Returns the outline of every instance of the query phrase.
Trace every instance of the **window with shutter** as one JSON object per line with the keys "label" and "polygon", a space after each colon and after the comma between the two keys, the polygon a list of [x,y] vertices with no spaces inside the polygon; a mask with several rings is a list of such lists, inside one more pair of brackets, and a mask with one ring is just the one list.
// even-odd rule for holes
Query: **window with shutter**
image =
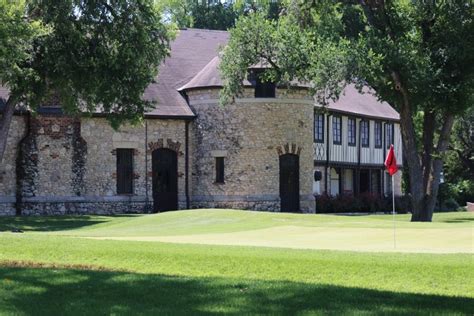
{"label": "window with shutter", "polygon": [[218,183],[224,183],[224,157],[215,157],[216,174],[216,178],[215,182]]}
{"label": "window with shutter", "polygon": [[117,164],[117,173],[116,171],[117,179],[117,194],[133,194],[133,149],[123,149],[121,148],[116,150]]}

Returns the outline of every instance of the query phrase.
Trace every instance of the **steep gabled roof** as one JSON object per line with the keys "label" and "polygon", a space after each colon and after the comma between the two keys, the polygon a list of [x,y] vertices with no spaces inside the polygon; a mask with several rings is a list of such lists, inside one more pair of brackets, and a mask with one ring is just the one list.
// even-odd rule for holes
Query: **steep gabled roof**
{"label": "steep gabled roof", "polygon": [[155,81],[146,90],[144,96],[146,100],[156,101],[157,103],[154,110],[148,113],[149,116],[165,117],[194,117],[193,113],[189,107],[186,101],[179,92],[178,89],[190,81],[212,60],[217,57],[219,46],[227,44],[229,36],[228,32],[194,29],[188,29],[184,30],[180,30],[178,36],[171,44],[171,56],[164,61],[159,70],[159,73]]}
{"label": "steep gabled roof", "polygon": [[219,56],[215,56],[209,63],[188,82],[184,85],[177,89],[180,91],[190,89],[208,87],[222,87],[223,84],[219,73],[218,69],[220,62]]}

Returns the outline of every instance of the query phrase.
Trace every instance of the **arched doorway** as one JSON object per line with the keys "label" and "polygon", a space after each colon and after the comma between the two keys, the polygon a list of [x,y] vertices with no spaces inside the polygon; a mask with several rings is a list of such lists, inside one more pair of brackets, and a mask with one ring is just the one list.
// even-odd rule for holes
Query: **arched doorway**
{"label": "arched doorway", "polygon": [[281,211],[284,212],[300,212],[299,197],[299,156],[294,154],[284,154],[279,157],[280,175],[280,189]]}
{"label": "arched doorway", "polygon": [[154,206],[154,212],[159,212],[178,209],[178,197],[177,174],[177,153],[172,150],[164,148],[153,150],[152,155],[152,182]]}

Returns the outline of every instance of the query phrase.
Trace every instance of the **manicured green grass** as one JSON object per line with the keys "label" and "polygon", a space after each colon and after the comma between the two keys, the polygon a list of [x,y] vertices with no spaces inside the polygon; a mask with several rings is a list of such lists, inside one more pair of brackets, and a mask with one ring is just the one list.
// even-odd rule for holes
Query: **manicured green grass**
{"label": "manicured green grass", "polygon": [[[291,314],[295,313],[374,314],[384,313],[403,314],[468,314],[474,312],[474,267],[472,253],[441,254],[358,252],[195,244],[185,244],[120,240],[96,240],[82,237],[150,237],[205,236],[229,241],[236,236],[251,236],[257,231],[290,227],[313,230],[372,229],[391,231],[391,217],[383,216],[357,217],[297,215],[214,210],[202,211],[173,212],[158,215],[109,217],[0,218],[0,231],[18,228],[24,230],[23,234],[0,232],[0,314],[41,314],[218,313],[272,313]],[[470,244],[472,252],[472,224],[474,217],[467,213],[436,214],[435,223],[409,223],[406,215],[397,215],[397,227],[421,238],[427,230],[458,232],[458,230],[471,232]]]}
{"label": "manicured green grass", "polygon": [[359,251],[393,251],[402,252],[467,253],[473,250],[472,238],[473,234],[472,227],[474,217],[473,213],[449,213],[435,214],[435,223],[409,223],[409,215],[396,215],[396,250],[393,241],[394,237],[392,217],[384,215],[370,216],[345,216],[323,215],[283,214],[226,210],[194,210],[190,211],[170,212],[158,215],[138,216],[72,218],[45,218],[11,219],[0,226],[0,230],[15,227],[30,231],[42,231],[62,235],[125,240],[152,241],[179,243],[252,246]]}
{"label": "manicured green grass", "polygon": [[144,314],[148,315],[179,314],[193,315],[198,314],[268,314],[291,315],[295,314],[372,315],[388,314],[405,315],[450,315],[471,313],[473,307],[472,300],[465,298],[380,291],[361,288],[318,284],[226,278],[200,278],[180,277],[146,274],[50,269],[34,269],[0,268],[1,285],[0,296],[0,314],[51,315],[75,314],[80,315],[101,315],[116,314],[127,315]]}

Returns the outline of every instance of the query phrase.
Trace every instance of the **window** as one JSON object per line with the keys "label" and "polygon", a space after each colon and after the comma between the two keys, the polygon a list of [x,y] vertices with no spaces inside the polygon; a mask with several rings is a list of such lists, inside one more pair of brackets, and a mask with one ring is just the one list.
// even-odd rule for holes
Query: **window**
{"label": "window", "polygon": [[364,147],[369,147],[369,121],[367,121],[363,120],[362,122],[361,120],[361,146]]}
{"label": "window", "polygon": [[117,194],[133,194],[133,149],[116,149],[116,155],[117,161],[116,159],[117,166],[116,174],[117,182]]}
{"label": "window", "polygon": [[375,148],[382,148],[382,126],[381,122],[375,122],[375,127],[374,125],[375,131],[374,130],[375,136]]}
{"label": "window", "polygon": [[355,146],[356,144],[356,120],[353,118],[349,118],[348,121],[348,145],[351,146]]}
{"label": "window", "polygon": [[338,144],[339,146],[342,142],[341,141],[341,117],[339,116],[333,116],[332,122],[333,128],[333,144]]}
{"label": "window", "polygon": [[216,174],[216,178],[215,182],[218,183],[224,183],[224,157],[215,157]]}
{"label": "window", "polygon": [[256,72],[251,75],[253,80],[249,80],[255,82],[255,98],[275,98],[276,86],[275,82],[271,82],[263,81],[261,78],[262,71],[257,71],[259,72]]}
{"label": "window", "polygon": [[315,114],[314,121],[314,141],[319,143],[323,143],[324,141],[324,115],[322,114]]}
{"label": "window", "polygon": [[390,144],[391,146],[394,142],[393,127],[394,129],[393,123],[387,123],[385,124],[386,142],[386,147],[389,148],[390,148]]}

